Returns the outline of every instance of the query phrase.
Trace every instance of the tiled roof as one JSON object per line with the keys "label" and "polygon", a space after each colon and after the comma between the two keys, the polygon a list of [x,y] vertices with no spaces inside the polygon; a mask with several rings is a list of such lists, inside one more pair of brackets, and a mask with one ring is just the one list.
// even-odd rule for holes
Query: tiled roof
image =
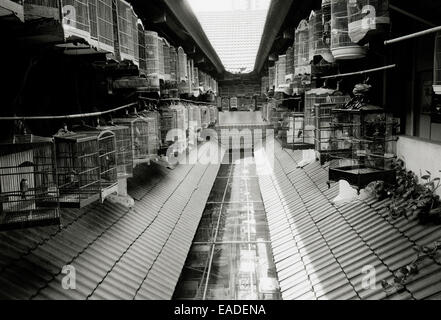
{"label": "tiled roof", "polygon": [[[402,293],[386,293],[381,286],[381,280],[393,280],[393,272],[411,262],[415,256],[413,245],[429,245],[441,238],[441,226],[424,226],[415,221],[408,221],[404,218],[391,221],[383,208],[388,201],[379,202],[373,198],[337,206],[330,201],[338,194],[338,185],[334,183],[329,190],[327,184],[327,170],[318,163],[311,164],[303,168],[297,168],[297,164],[301,159],[301,151],[282,150],[278,142],[275,147],[274,175],[262,175],[259,179],[268,219],[274,256],[279,278],[283,299],[441,299],[441,264],[431,259],[421,264],[419,273],[411,279]],[[364,275],[361,268],[369,265],[376,268],[376,290],[361,287]]]}
{"label": "tiled roof", "polygon": [[[55,227],[26,229],[0,233],[0,299],[171,299],[213,183],[220,165],[179,165],[173,171],[157,166],[152,166],[139,172],[133,188],[129,192],[135,199],[135,207],[130,210],[122,206],[108,203],[91,205],[83,209],[62,209],[63,227]],[[63,290],[61,283],[63,277],[62,268],[68,264],[76,268],[76,290]]]}

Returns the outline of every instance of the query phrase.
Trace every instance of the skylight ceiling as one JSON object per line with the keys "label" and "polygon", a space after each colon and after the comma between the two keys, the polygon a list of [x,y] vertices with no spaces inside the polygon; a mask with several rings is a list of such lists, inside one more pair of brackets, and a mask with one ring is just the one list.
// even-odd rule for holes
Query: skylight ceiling
{"label": "skylight ceiling", "polygon": [[253,71],[256,58],[262,36],[268,10],[269,6],[271,0],[188,0],[199,21],[207,36],[222,62],[226,70],[235,73],[247,73]]}

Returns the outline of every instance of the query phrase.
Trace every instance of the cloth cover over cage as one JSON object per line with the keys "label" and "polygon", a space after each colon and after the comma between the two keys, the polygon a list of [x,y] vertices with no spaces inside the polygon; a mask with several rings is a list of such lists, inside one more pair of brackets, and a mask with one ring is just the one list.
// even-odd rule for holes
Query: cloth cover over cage
{"label": "cloth cover over cage", "polygon": [[147,78],[149,81],[150,90],[156,92],[160,90],[159,71],[159,47],[160,43],[157,32],[152,31],[145,31],[146,60],[147,66]]}
{"label": "cloth cover over cage", "polygon": [[316,56],[320,56],[326,61],[330,63],[334,62],[334,58],[332,54],[330,49],[329,42],[325,42],[324,31],[323,16],[321,10],[315,10],[317,11],[312,11],[309,20],[309,38],[310,42],[309,53],[309,59],[312,61]]}
{"label": "cloth cover over cage", "polygon": [[38,226],[55,225],[60,224],[60,219],[54,150],[53,139],[27,135],[14,136],[11,140],[0,142],[0,230],[5,230]]}
{"label": "cloth cover over cage", "polygon": [[347,4],[349,0],[331,0],[331,50],[332,54],[336,60],[342,60],[357,59],[365,57],[367,53],[367,48],[358,45],[351,41],[349,36],[348,25],[349,17]]}
{"label": "cloth cover over cage", "polygon": [[310,74],[310,68],[309,45],[309,26],[307,20],[301,20],[295,32],[295,54],[294,52],[295,59],[295,75]]}
{"label": "cloth cover over cage", "polygon": [[396,124],[395,119],[381,108],[374,106],[366,105],[359,109],[332,109],[333,118],[332,123],[334,130],[339,129],[343,126],[347,128],[340,139],[334,132],[335,140],[344,142],[351,147],[351,155],[330,153],[329,181],[334,181],[345,180],[350,184],[359,190],[364,188],[370,183],[376,181],[382,181],[392,184],[395,182],[395,177],[396,173],[392,163],[396,153],[396,145],[395,130]]}
{"label": "cloth cover over cage", "polygon": [[348,28],[349,36],[352,42],[362,45],[366,44],[374,37],[387,34],[390,30],[389,4],[389,0],[348,0],[347,6],[348,10]]}
{"label": "cloth cover over cage", "polygon": [[149,122],[145,118],[137,116],[131,116],[133,117],[118,118],[113,120],[114,123],[121,126],[125,126],[130,128],[131,141],[132,141],[131,149],[133,156],[133,161],[135,165],[142,163],[146,163],[150,162],[152,156],[149,152],[149,140],[153,139],[149,133]]}

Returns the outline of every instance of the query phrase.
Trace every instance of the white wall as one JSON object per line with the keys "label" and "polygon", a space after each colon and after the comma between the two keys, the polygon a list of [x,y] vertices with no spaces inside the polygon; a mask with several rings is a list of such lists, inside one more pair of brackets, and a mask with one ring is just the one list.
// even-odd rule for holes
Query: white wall
{"label": "white wall", "polygon": [[[397,145],[397,156],[405,161],[407,169],[415,172],[420,177],[420,170],[424,175],[426,170],[431,172],[433,177],[441,177],[441,173],[439,172],[441,169],[441,143],[431,141],[419,138],[407,136],[400,136]],[[441,197],[441,187],[437,192]]]}

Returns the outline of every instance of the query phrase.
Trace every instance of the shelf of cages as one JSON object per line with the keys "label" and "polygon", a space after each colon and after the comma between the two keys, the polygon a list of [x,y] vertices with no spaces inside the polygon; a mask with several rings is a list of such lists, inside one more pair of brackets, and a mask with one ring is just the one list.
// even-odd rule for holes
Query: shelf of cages
{"label": "shelf of cages", "polygon": [[58,196],[59,196],[56,178],[56,169],[54,144],[52,139],[35,136],[28,134],[26,135],[18,135],[7,141],[0,142],[0,231],[38,226],[60,225],[60,218]]}
{"label": "shelf of cages", "polygon": [[[393,168],[393,162],[395,158],[396,150],[396,135],[397,121],[389,114],[385,113],[383,109],[378,107],[367,105],[358,109],[335,109],[331,110],[333,119],[331,125],[334,132],[333,142],[344,145],[346,150],[343,152],[329,152],[329,180],[328,185],[333,181],[345,180],[359,191],[372,182],[377,181],[383,181],[388,184],[394,184],[396,172]],[[341,135],[336,133],[341,131]]]}
{"label": "shelf of cages", "polygon": [[136,115],[113,119],[114,124],[127,127],[129,128],[132,145],[130,149],[132,153],[133,162],[134,166],[145,163],[150,163],[152,159],[157,155],[157,124],[155,118],[151,117],[144,117]]}
{"label": "shelf of cages", "polygon": [[54,138],[56,150],[57,176],[57,180],[59,191],[59,202],[61,207],[81,208],[99,200],[103,201],[109,195],[117,191],[118,184],[117,173],[116,139],[114,133],[107,130],[103,131],[99,130],[86,130],[88,131],[66,132],[57,134]]}
{"label": "shelf of cages", "polygon": [[282,145],[282,149],[303,150],[314,149],[314,132],[313,128],[306,126],[304,113],[298,112],[290,112],[285,115],[282,121],[281,126],[277,134],[277,136]]}

